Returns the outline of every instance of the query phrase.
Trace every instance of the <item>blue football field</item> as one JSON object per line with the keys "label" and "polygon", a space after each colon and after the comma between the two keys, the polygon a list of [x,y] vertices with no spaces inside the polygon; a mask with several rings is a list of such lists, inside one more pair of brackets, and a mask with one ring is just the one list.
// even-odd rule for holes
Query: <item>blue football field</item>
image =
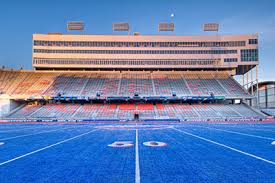
{"label": "blue football field", "polygon": [[52,183],[59,182],[95,182],[106,183],[119,182],[132,183],[159,183],[163,182],[172,183],[235,182],[260,183],[264,182],[275,183],[275,141],[275,124],[188,124],[166,125],[77,125],[37,124],[33,125],[23,124],[6,124],[0,126],[0,183],[13,182],[48,182]]}

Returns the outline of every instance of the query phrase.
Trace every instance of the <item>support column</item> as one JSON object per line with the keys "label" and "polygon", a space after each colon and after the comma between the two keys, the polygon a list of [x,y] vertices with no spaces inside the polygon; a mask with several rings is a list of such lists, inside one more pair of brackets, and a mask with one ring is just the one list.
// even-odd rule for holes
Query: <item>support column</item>
{"label": "support column", "polygon": [[249,80],[248,71],[246,74],[246,88],[248,91],[248,86]]}
{"label": "support column", "polygon": [[242,73],[242,78],[243,88],[245,88],[245,70],[243,65],[242,67],[242,71],[243,75]]}
{"label": "support column", "polygon": [[243,73],[242,78],[242,86],[245,87],[244,82],[245,82],[244,79],[245,81],[244,77],[245,77]]}
{"label": "support column", "polygon": [[253,69],[250,70],[251,74],[251,84],[250,89],[251,87],[251,93],[253,97],[254,93],[253,88],[254,90],[253,83]]}
{"label": "support column", "polygon": [[257,94],[256,92],[257,96],[257,104],[256,102],[257,108],[261,107],[259,105],[259,92],[258,79],[258,65],[256,65],[256,88],[257,86],[256,90]]}

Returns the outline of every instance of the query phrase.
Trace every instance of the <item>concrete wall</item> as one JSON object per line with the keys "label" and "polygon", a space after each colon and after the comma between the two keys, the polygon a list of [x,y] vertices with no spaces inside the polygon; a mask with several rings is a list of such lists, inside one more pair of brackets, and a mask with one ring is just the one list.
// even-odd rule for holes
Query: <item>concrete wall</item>
{"label": "concrete wall", "polygon": [[20,106],[20,103],[9,99],[0,99],[0,117],[3,117],[4,116],[16,108]]}

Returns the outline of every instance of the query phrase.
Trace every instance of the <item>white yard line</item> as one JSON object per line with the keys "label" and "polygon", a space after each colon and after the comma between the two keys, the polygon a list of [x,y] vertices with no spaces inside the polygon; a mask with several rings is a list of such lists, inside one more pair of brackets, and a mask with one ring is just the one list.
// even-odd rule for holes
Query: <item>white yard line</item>
{"label": "white yard line", "polygon": [[46,133],[51,132],[58,131],[66,129],[72,128],[74,127],[66,127],[68,128],[64,128],[52,130],[45,131],[34,133],[29,134],[21,135],[10,137],[0,139],[0,141],[2,141],[14,139],[22,137],[33,136],[34,135]]}
{"label": "white yard line", "polygon": [[274,162],[270,160],[265,159],[261,157],[248,153],[237,149],[226,145],[209,139],[193,134],[179,129],[173,128],[174,130],[185,134],[191,136],[205,141],[210,143],[215,144],[222,147],[226,148],[239,153],[242,154],[246,155],[253,158],[263,161],[270,164],[275,165],[275,162]]}
{"label": "white yard line", "polygon": [[36,150],[25,154],[14,158],[0,163],[0,167],[1,166],[14,161],[25,157],[39,152],[50,148],[64,143],[75,139],[86,135],[91,133],[99,129],[95,129],[90,131],[89,131],[73,137],[58,142],[47,146]]}
{"label": "white yard line", "polygon": [[233,131],[229,130],[225,130],[221,129],[208,127],[200,126],[201,128],[214,129],[212,130],[222,131],[224,132],[236,134],[246,136],[258,138],[269,140],[275,140],[275,138],[266,137],[262,136],[249,134],[240,132]]}
{"label": "white yard line", "polygon": [[138,145],[139,147],[138,140],[138,129],[136,129],[136,134],[135,149],[135,183],[140,183],[140,172],[139,157],[139,152]]}

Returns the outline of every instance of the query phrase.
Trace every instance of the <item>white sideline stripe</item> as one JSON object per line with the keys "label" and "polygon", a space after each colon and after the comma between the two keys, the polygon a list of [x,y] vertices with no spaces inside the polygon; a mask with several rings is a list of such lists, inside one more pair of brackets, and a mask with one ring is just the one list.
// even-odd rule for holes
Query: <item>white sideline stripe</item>
{"label": "white sideline stripe", "polygon": [[[262,131],[275,132],[275,128],[272,127],[274,126],[263,126],[255,125],[257,126],[251,125],[249,126],[254,128],[249,128],[246,130],[255,131]],[[242,126],[238,125],[240,124],[234,125],[226,124],[226,126],[232,128],[243,129]],[[215,125],[216,127],[219,125]],[[262,125],[261,123],[260,125]]]}
{"label": "white sideline stripe", "polygon": [[254,131],[259,131],[264,132],[262,131],[267,132],[275,132],[274,130],[270,129],[265,129],[267,128],[263,129],[259,128],[255,127],[257,128],[249,129],[247,130]]}
{"label": "white sideline stripe", "polygon": [[173,129],[175,130],[188,135],[195,137],[208,142],[218,145],[231,150],[237,152],[251,157],[256,159],[261,160],[267,163],[269,163],[273,165],[275,165],[275,162],[274,162],[270,160],[265,159],[261,157],[248,153],[237,149],[226,145],[221,143],[216,142],[212,140],[199,136],[185,131],[174,128]]}
{"label": "white sideline stripe", "polygon": [[39,126],[37,127],[29,127],[17,129],[12,129],[0,131],[0,133],[11,132],[17,131],[21,131],[31,129],[35,129],[33,130],[38,129],[42,128],[40,129],[42,129],[46,127],[50,127],[48,126]]}
{"label": "white sideline stripe", "polygon": [[[274,129],[270,129],[272,128],[268,129],[264,127],[252,126],[251,127],[253,128],[249,128],[245,130],[254,131],[263,131],[261,132],[265,131],[270,132],[275,132]],[[238,126],[228,126],[231,128],[240,129],[244,129],[242,127]]]}
{"label": "white sideline stripe", "polygon": [[136,135],[135,150],[135,183],[140,183],[140,172],[139,157],[139,152],[138,145],[139,147],[138,142],[138,131],[136,128]]}
{"label": "white sideline stripe", "polygon": [[42,148],[36,150],[25,154],[14,158],[0,163],[0,167],[1,166],[14,161],[22,158],[33,154],[47,149],[58,145],[72,140],[88,134],[93,132],[99,129],[95,129],[90,131],[89,131],[85,133],[83,133],[81,134],[70,138],[59,142],[53,144]]}
{"label": "white sideline stripe", "polygon": [[40,134],[51,132],[56,131],[62,130],[70,128],[71,128],[73,127],[68,127],[66,128],[58,129],[45,131],[34,133],[29,134],[21,135],[10,137],[5,138],[1,139],[0,140],[1,141],[14,139],[22,137],[30,136]]}
{"label": "white sideline stripe", "polygon": [[208,127],[200,126],[200,127],[209,129],[213,129],[214,130],[226,132],[236,134],[247,136],[259,138],[264,139],[271,140],[275,140],[275,138],[271,138],[262,136],[249,134],[240,132],[233,131],[229,130],[225,130],[221,129]]}

